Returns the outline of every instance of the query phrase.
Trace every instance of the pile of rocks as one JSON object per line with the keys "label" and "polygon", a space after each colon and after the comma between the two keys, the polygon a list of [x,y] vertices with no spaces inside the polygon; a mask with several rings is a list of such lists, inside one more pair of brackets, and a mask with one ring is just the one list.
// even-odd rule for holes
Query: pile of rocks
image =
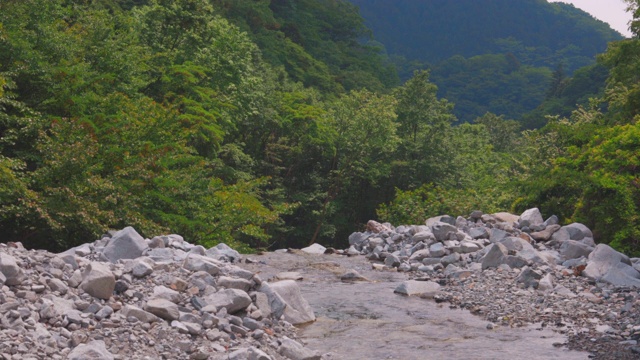
{"label": "pile of rocks", "polygon": [[354,233],[349,238],[350,248],[341,252],[348,255],[361,254],[384,263],[373,265],[379,267],[396,268],[400,271],[417,271],[428,273],[442,271],[450,277],[463,278],[471,275],[473,271],[499,268],[504,270],[523,269],[520,281],[536,289],[540,286],[546,291],[550,285],[550,276],[541,277],[553,270],[560,270],[567,274],[579,273],[594,281],[600,281],[620,286],[640,286],[640,258],[631,259],[604,244],[595,245],[592,232],[584,225],[579,223],[560,226],[555,215],[544,221],[538,208],[532,208],[519,216],[507,213],[487,214],[475,210],[467,219],[460,216],[456,218],[446,215],[428,219],[425,225],[399,226],[395,228],[390,224],[381,224],[374,221],[369,222],[367,231]]}
{"label": "pile of rocks", "polygon": [[36,250],[25,250],[21,243],[0,244],[0,359],[238,359],[320,359],[319,355],[296,341],[294,325],[313,321],[315,316],[293,280],[268,283],[255,274],[236,265],[242,258],[239,253],[223,244],[208,249],[190,244],[178,235],[159,236],[152,239],[143,239],[133,228],[129,227],[94,242],[82,245],[59,254]]}
{"label": "pile of rocks", "polygon": [[[570,337],[569,347],[593,352],[603,359],[617,359],[636,358],[640,352],[637,342],[640,338],[640,258],[632,259],[604,244],[595,244],[592,233],[585,225],[577,223],[561,226],[555,215],[545,220],[536,208],[525,211],[520,216],[507,213],[487,214],[475,211],[467,217],[440,216],[426,220],[425,225],[395,226],[370,221],[365,232],[353,233],[349,238],[350,248],[339,252],[348,255],[361,254],[372,260],[373,267],[382,270],[407,271],[416,281],[428,283],[423,285],[427,290],[414,290],[415,294],[449,302],[452,307],[467,308],[473,313],[483,316],[491,322],[488,326],[520,326],[530,324],[549,326]],[[407,289],[408,285],[415,287],[415,282],[398,287],[398,293],[411,294]]]}

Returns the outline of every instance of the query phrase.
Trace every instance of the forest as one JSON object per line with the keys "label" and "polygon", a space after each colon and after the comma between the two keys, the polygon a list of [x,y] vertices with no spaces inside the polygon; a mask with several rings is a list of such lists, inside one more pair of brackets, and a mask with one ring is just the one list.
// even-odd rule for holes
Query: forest
{"label": "forest", "polygon": [[[399,224],[422,223],[427,217],[444,214],[461,215],[473,210],[518,212],[536,206],[546,215],[557,214],[562,222],[579,221],[592,228],[597,240],[630,254],[640,254],[640,150],[640,49],[639,0],[629,0],[634,38],[611,40],[594,63],[566,74],[561,65],[545,75],[532,68],[509,75],[523,78],[520,94],[538,113],[515,118],[488,110],[470,121],[460,121],[454,110],[463,105],[440,95],[433,68],[417,68],[405,80],[382,44],[376,42],[354,4],[341,0],[9,0],[0,2],[0,232],[3,242],[20,241],[27,247],[60,250],[101,237],[106,231],[132,225],[146,237],[168,232],[181,234],[190,242],[210,246],[223,242],[244,251],[304,246],[317,241],[327,246],[344,247],[349,234],[371,219]],[[526,98],[529,77],[547,76],[542,98]],[[464,67],[473,68],[473,59],[460,58],[460,68],[450,64],[451,76]],[[509,67],[509,58],[493,54],[490,61]],[[497,89],[476,89],[489,94]]]}
{"label": "forest", "polygon": [[[488,111],[522,121],[529,130],[546,124],[545,115],[556,113],[535,111],[538,105],[548,98],[548,85],[555,73],[570,76],[577,70],[594,64],[594,56],[605,51],[609,42],[624,39],[621,35],[602,22],[583,11],[565,3],[550,3],[545,0],[459,0],[455,1],[441,0],[418,1],[414,0],[349,0],[358,6],[367,26],[371,29],[376,40],[385,45],[390,58],[398,68],[399,77],[404,81],[411,77],[415,69],[427,68],[431,70],[432,80],[439,88],[438,96],[446,98],[456,104],[454,112],[459,122],[471,122]],[[558,102],[553,102],[553,108],[568,116],[575,104],[586,105],[588,98],[598,94],[604,87],[604,79],[596,76],[578,97],[578,102],[571,102],[565,107]]]}

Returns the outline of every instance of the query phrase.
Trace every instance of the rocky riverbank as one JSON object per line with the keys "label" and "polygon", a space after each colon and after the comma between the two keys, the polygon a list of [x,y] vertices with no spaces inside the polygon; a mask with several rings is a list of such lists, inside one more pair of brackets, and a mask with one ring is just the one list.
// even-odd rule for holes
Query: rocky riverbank
{"label": "rocky riverbank", "polygon": [[[544,352],[546,358],[582,358],[583,353],[568,350],[588,351],[596,359],[640,359],[640,292],[640,259],[632,259],[602,244],[596,245],[589,229],[581,224],[560,225],[553,216],[545,220],[536,208],[519,215],[473,213],[466,217],[441,216],[427,220],[424,225],[398,226],[369,222],[367,231],[351,234],[348,250],[327,249],[317,243],[301,251],[283,250],[262,255],[242,256],[224,244],[208,249],[188,243],[179,234],[144,239],[131,227],[59,254],[25,249],[20,243],[0,244],[0,359],[262,359],[348,359],[356,356],[412,359],[430,358],[426,354],[459,358],[470,348],[482,348],[488,359],[510,358],[537,359]],[[314,322],[318,313],[318,325],[305,326],[306,337],[300,338],[300,326]],[[484,320],[481,324],[471,321],[467,311]],[[375,348],[366,344],[371,336],[379,340]],[[549,330],[559,335],[551,347]],[[443,307],[464,311],[445,314]],[[447,324],[458,324],[451,330]]]}
{"label": "rocky riverbank", "polygon": [[637,343],[640,338],[640,296],[638,292],[640,284],[640,259],[631,259],[603,244],[596,245],[590,230],[582,224],[558,225],[555,216],[544,221],[538,209],[531,209],[519,216],[505,213],[488,215],[476,211],[466,218],[443,216],[427,220],[425,225],[393,227],[389,224],[369,223],[366,232],[351,234],[350,248],[337,253],[356,255],[360,253],[373,261],[373,266],[382,270],[407,271],[417,280],[438,284],[438,291],[434,292],[433,287],[415,291],[417,295],[432,297],[438,302],[448,302],[451,307],[467,309],[491,322],[488,326],[517,327],[532,324],[548,328],[568,336],[568,343],[557,345],[592,352],[591,357],[599,359],[640,359],[640,348]]}
{"label": "rocky riverbank", "polygon": [[296,282],[282,282],[270,285],[254,273],[237,266],[241,255],[223,244],[208,249],[190,244],[177,235],[160,236],[144,240],[134,229],[129,227],[98,240],[58,254],[24,249],[20,243],[0,244],[0,360],[53,359],[233,359],[238,360],[319,359],[319,355],[298,342],[294,324],[305,323],[315,319],[305,300],[301,297]]}

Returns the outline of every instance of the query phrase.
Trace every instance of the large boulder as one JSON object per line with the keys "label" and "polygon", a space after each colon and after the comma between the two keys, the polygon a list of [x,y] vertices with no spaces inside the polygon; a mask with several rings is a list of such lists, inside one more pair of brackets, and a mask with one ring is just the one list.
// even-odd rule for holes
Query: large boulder
{"label": "large boulder", "polygon": [[294,280],[284,280],[272,283],[263,283],[259,291],[265,293],[268,297],[271,309],[277,319],[284,315],[284,320],[295,325],[311,322],[316,320],[315,314],[306,300],[301,294],[298,286]]}
{"label": "large boulder", "polygon": [[593,238],[593,233],[588,227],[583,224],[579,223],[573,223],[563,227],[569,232],[571,240],[582,240],[586,237]]}
{"label": "large boulder", "polygon": [[491,229],[491,230],[489,239],[491,243],[494,243],[499,242],[504,239],[508,237],[510,235],[506,231],[496,228]]}
{"label": "large boulder", "polygon": [[326,247],[316,243],[313,244],[307,247],[301,249],[301,251],[302,251],[309,254],[321,255],[325,253],[326,249]]}
{"label": "large boulder", "polygon": [[376,233],[387,232],[391,232],[392,230],[388,225],[379,223],[373,220],[369,220],[366,226],[366,230],[367,232]]}
{"label": "large boulder", "polygon": [[198,255],[191,252],[184,260],[182,266],[185,269],[196,272],[203,271],[211,275],[216,275],[220,272],[220,268],[222,264],[215,260],[206,256]]}
{"label": "large boulder", "polygon": [[4,253],[0,253],[0,273],[4,275],[5,279],[4,284],[12,286],[19,285],[26,279],[26,276],[21,268],[17,264],[16,260],[10,255]]}
{"label": "large boulder", "polygon": [[522,226],[530,226],[543,224],[544,220],[538,208],[532,208],[527,210],[520,215],[519,224]]}
{"label": "large boulder", "polygon": [[487,228],[483,226],[479,227],[477,227],[469,229],[468,234],[472,239],[479,239],[483,238],[486,239],[490,237],[490,236],[489,232]]}
{"label": "large boulder", "polygon": [[519,216],[517,215],[505,212],[500,212],[498,213],[492,214],[492,218],[493,216],[497,221],[512,224],[518,221],[519,220]]}
{"label": "large boulder", "polygon": [[403,295],[412,296],[416,295],[425,298],[432,298],[438,293],[440,289],[440,285],[438,283],[431,281],[423,281],[409,280],[403,282],[397,286],[394,292]]}
{"label": "large boulder", "polygon": [[566,240],[561,243],[559,248],[559,252],[564,260],[568,260],[583,257],[588,257],[590,253],[594,250],[594,247],[589,246],[581,242],[573,240]]}
{"label": "large boulder", "polygon": [[239,252],[233,249],[224,243],[221,243],[205,251],[206,256],[214,259],[233,263],[235,262],[239,262],[242,258]]}
{"label": "large boulder", "polygon": [[531,233],[531,237],[536,240],[539,241],[545,241],[545,242],[551,239],[552,235],[561,228],[561,226],[556,224],[552,225],[549,225],[543,230],[536,232]]}
{"label": "large boulder", "polygon": [[156,298],[148,301],[144,306],[144,310],[157,316],[163,319],[170,321],[174,320],[178,320],[180,316],[180,312],[178,306],[174,303],[168,300],[160,298]]}
{"label": "large boulder", "polygon": [[151,313],[132,305],[126,305],[120,310],[120,314],[128,318],[130,317],[135,318],[139,321],[145,323],[150,323],[158,321],[159,319],[157,316]]}
{"label": "large boulder", "polygon": [[431,231],[437,241],[443,241],[449,239],[449,233],[457,233],[457,228],[451,224],[440,221],[434,223],[431,227]]}
{"label": "large boulder", "polygon": [[101,263],[95,262],[91,262],[82,274],[82,281],[80,284],[80,288],[90,295],[100,299],[109,299],[113,293],[116,283],[114,274],[110,271],[108,267]]}
{"label": "large boulder", "polygon": [[363,233],[359,232],[353,232],[349,237],[349,245],[354,245],[359,247],[363,245],[365,241],[369,238],[370,234]]}
{"label": "large boulder", "polygon": [[323,357],[316,351],[311,350],[306,348],[301,344],[291,339],[284,337],[279,348],[278,349],[278,353],[288,359],[295,360],[319,360]]}
{"label": "large boulder", "polygon": [[598,244],[593,251],[589,254],[587,265],[582,274],[587,277],[596,281],[601,281],[620,286],[633,286],[640,287],[640,272],[633,268],[629,258],[625,255],[618,252],[606,244]]}
{"label": "large boulder", "polygon": [[115,234],[109,241],[103,250],[103,254],[110,262],[114,263],[121,259],[134,259],[141,256],[144,250],[148,247],[143,237],[137,233],[133,227],[126,227]]}
{"label": "large boulder", "polygon": [[245,291],[237,289],[225,289],[213,294],[209,295],[204,298],[206,306],[202,308],[202,311],[207,312],[217,312],[221,309],[225,307],[229,315],[245,309],[252,303],[250,296]]}
{"label": "large boulder", "polygon": [[88,343],[79,345],[70,352],[67,356],[67,360],[113,360],[114,356],[106,349],[106,345],[104,341],[99,340],[95,340]]}
{"label": "large boulder", "polygon": [[491,244],[491,247],[487,253],[482,260],[482,269],[495,268],[504,263],[505,259],[508,254],[508,250],[503,244],[499,243]]}
{"label": "large boulder", "polygon": [[525,288],[533,287],[534,289],[539,287],[539,282],[543,276],[541,272],[530,268],[527,266],[525,266],[520,273],[516,278],[516,282],[524,284]]}

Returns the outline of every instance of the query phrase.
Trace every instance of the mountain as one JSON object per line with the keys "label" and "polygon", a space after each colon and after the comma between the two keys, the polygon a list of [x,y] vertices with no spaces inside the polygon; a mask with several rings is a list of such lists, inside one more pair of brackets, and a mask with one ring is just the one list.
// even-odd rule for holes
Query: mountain
{"label": "mountain", "polygon": [[399,0],[395,1],[373,0],[351,0],[359,9],[376,40],[381,42],[398,65],[400,78],[408,79],[415,69],[430,68],[433,80],[440,88],[439,95],[456,104],[455,114],[460,121],[469,122],[489,111],[517,119],[534,109],[544,100],[551,85],[553,73],[560,65],[569,77],[576,69],[594,64],[596,54],[604,52],[609,42],[622,39],[622,35],[613,30],[605,23],[570,5],[562,3],[549,3],[544,0],[456,0]]}
{"label": "mountain", "polygon": [[545,63],[559,55],[590,57],[605,50],[608,41],[622,39],[621,35],[607,25],[572,5],[561,3],[549,3],[544,0],[427,0],[398,0],[394,1],[376,0],[350,0],[359,7],[368,27],[372,29],[375,38],[384,44],[390,53],[401,55],[408,59],[434,63],[459,55],[467,57],[489,53],[512,52],[517,55],[535,50],[539,57],[535,59],[519,59],[525,62]]}

